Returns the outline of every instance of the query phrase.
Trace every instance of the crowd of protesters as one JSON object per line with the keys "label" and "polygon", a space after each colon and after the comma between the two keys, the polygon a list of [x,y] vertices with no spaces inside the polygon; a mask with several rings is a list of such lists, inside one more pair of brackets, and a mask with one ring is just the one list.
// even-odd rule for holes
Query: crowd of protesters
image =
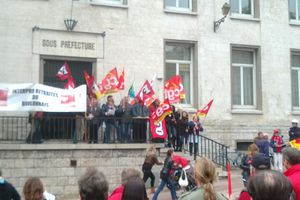
{"label": "crowd of protesters", "polygon": [[[121,176],[122,183],[109,195],[109,184],[104,174],[96,169],[89,169],[78,181],[81,200],[145,200],[149,199],[146,191],[145,183],[149,177],[151,180],[151,193],[154,193],[153,200],[157,200],[160,193],[166,185],[170,191],[172,200],[180,199],[185,200],[203,199],[204,200],[221,200],[226,198],[214,190],[213,184],[216,179],[216,168],[212,161],[206,158],[197,159],[193,168],[187,159],[175,154],[173,149],[181,151],[184,142],[189,143],[190,154],[198,151],[197,137],[203,128],[196,115],[189,121],[187,112],[179,110],[168,116],[166,120],[170,147],[174,148],[167,151],[167,155],[164,162],[159,161],[156,150],[154,145],[150,146],[146,153],[145,159],[142,167],[143,177],[141,171],[131,168],[123,170]],[[239,195],[238,200],[266,200],[270,199],[283,200],[300,200],[300,152],[297,148],[290,147],[289,143],[284,143],[279,129],[274,129],[271,139],[267,133],[259,132],[253,143],[248,148],[248,152],[243,158],[240,166],[242,170],[242,179],[245,187]],[[156,100],[148,110],[141,102],[136,101],[134,105],[130,105],[128,99],[124,98],[119,106],[115,106],[112,96],[107,96],[107,103],[99,107],[98,103],[93,101],[90,102],[91,107],[87,116],[90,120],[89,125],[90,129],[96,129],[95,124],[100,124],[94,122],[98,115],[108,116],[103,121],[106,125],[104,137],[104,143],[110,143],[110,131],[113,127],[120,131],[119,139],[129,141],[135,138],[125,131],[138,126],[137,131],[145,128],[144,121],[131,122],[129,118],[122,118],[118,121],[119,125],[116,125],[116,121],[109,117],[114,116],[118,116],[118,112],[122,113],[126,116],[144,117],[149,115],[159,104]],[[37,178],[29,178],[25,184],[23,190],[23,194],[26,200],[44,200],[47,193],[44,190],[41,180]],[[12,185],[3,178],[0,173],[0,199],[3,200],[9,199],[18,200],[20,196]],[[193,186],[179,197],[176,192],[179,182],[174,178],[177,171],[180,171],[180,177],[186,172],[189,185]],[[289,141],[300,139],[300,130],[297,120],[293,119],[292,126],[289,130]],[[160,174],[160,183],[156,191],[154,186],[155,178],[151,168],[155,165],[163,165]],[[98,137],[95,136],[96,132],[90,131],[90,142],[98,143]]]}
{"label": "crowd of protesters", "polygon": [[298,126],[298,121],[295,119],[292,120],[292,126],[289,130],[289,142],[284,144],[283,137],[279,129],[273,129],[273,136],[269,139],[268,133],[259,132],[253,143],[248,148],[248,152],[242,159],[240,167],[242,170],[242,178],[245,188],[240,194],[238,200],[265,199],[283,199],[300,200],[300,149],[291,147],[291,142],[300,140],[300,129]]}
{"label": "crowd of protesters", "polygon": [[[122,98],[119,104],[116,104],[112,95],[108,95],[106,98],[106,102],[102,104],[91,94],[87,99],[87,113],[75,113],[74,118],[67,117],[63,120],[70,120],[65,124],[61,124],[59,121],[55,122],[51,121],[51,118],[48,113],[39,112],[31,114],[29,120],[32,125],[32,131],[28,136],[26,142],[29,143],[42,143],[44,138],[51,138],[53,134],[57,137],[61,134],[67,134],[65,133],[55,133],[59,130],[66,132],[73,138],[73,143],[77,143],[77,138],[85,140],[89,143],[131,143],[143,143],[147,141],[147,130],[149,130],[149,116],[157,109],[161,102],[157,99],[148,107],[144,105],[142,101],[134,98],[131,102],[129,97]],[[167,137],[167,146],[175,149],[175,151],[183,151],[183,145],[189,145],[190,154],[198,152],[198,136],[203,129],[200,122],[200,118],[196,115],[191,116],[185,111],[181,109],[177,109],[172,105],[173,112],[165,117]],[[103,139],[99,137],[99,131],[101,127],[103,131]],[[153,139],[154,142],[165,142],[161,139]],[[56,119],[63,121],[62,116]],[[54,129],[53,126],[61,126]],[[67,130],[60,130],[65,128]]]}
{"label": "crowd of protesters", "polygon": [[[167,155],[163,163],[158,160],[154,146],[150,146],[146,153],[146,157],[142,169],[144,175],[143,179],[141,171],[135,168],[127,168],[122,171],[121,176],[121,185],[117,186],[109,195],[109,183],[105,175],[96,168],[88,168],[86,172],[79,178],[78,184],[80,200],[149,200],[145,184],[151,168],[154,164],[163,165],[160,174],[160,183],[156,191],[150,189],[154,194],[152,200],[156,200],[165,186],[170,190],[172,200],[223,200],[227,199],[224,195],[218,192],[214,187],[217,176],[216,167],[210,159],[204,157],[196,160],[194,167],[191,167],[188,160],[174,153],[172,149],[167,150]],[[258,148],[252,145],[250,149],[249,155],[251,159],[250,175],[246,182],[245,187],[239,195],[238,200],[268,200],[272,199],[281,200],[300,200],[300,152],[297,148],[286,147],[283,152],[284,173],[271,169],[270,157],[260,152]],[[25,200],[55,200],[54,196],[45,191],[42,181],[38,178],[34,177],[28,179],[25,183],[23,189],[23,195]],[[194,187],[190,190],[186,191],[180,195],[177,195],[176,188],[176,182],[173,176],[178,168],[184,170],[189,174],[186,178],[192,178]],[[20,200],[21,198],[15,188],[1,176],[0,179],[0,200]],[[144,166],[148,163],[148,167]]]}

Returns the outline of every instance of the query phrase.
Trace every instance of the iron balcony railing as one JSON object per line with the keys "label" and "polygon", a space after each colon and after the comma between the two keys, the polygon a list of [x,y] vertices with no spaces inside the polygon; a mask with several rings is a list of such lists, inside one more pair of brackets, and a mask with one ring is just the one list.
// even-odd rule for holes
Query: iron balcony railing
{"label": "iron balcony railing", "polygon": [[[193,153],[195,159],[198,157],[196,156],[205,157],[206,157],[210,159],[216,164],[222,167],[226,167],[227,163],[229,162],[228,157],[228,146],[227,146],[209,138],[200,134],[201,135],[195,136],[199,138],[198,143],[194,143],[193,146],[196,145],[197,145],[198,149],[197,152],[194,151],[195,147],[191,152]],[[185,142],[185,150],[190,151],[191,146]]]}
{"label": "iron balcony railing", "polygon": [[50,141],[63,141],[77,143],[77,142],[96,143],[148,143],[151,139],[149,125],[149,121],[147,117],[132,117],[128,118],[108,117],[100,117],[89,119],[80,114],[71,116],[61,114],[58,116],[53,115],[51,116],[46,116],[40,119],[38,118],[33,118],[26,116],[0,116],[0,143],[40,143]]}

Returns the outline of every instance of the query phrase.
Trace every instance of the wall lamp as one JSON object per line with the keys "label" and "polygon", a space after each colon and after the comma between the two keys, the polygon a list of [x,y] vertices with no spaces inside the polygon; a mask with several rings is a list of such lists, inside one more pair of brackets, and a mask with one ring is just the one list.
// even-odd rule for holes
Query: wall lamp
{"label": "wall lamp", "polygon": [[74,18],[73,20],[73,1],[79,1],[77,0],[71,0],[71,17],[65,20],[64,21],[66,27],[68,31],[72,31],[75,27],[78,22],[78,20],[77,22]]}
{"label": "wall lamp", "polygon": [[222,9],[223,17],[220,19],[216,21],[214,21],[214,32],[216,32],[216,31],[219,27],[221,23],[225,21],[225,19],[227,16],[231,7],[230,6],[227,2],[222,6]]}

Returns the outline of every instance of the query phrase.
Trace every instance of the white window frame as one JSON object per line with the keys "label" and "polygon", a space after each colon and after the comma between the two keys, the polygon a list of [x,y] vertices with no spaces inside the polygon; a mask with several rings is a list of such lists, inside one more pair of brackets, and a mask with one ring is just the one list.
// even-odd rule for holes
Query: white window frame
{"label": "white window frame", "polygon": [[94,3],[98,3],[110,5],[123,5],[124,1],[125,0],[118,0],[118,2],[111,0],[89,0]]}
{"label": "white window frame", "polygon": [[185,8],[179,7],[179,0],[173,0],[176,1],[176,5],[175,7],[173,6],[167,6],[166,4],[166,0],[165,1],[165,9],[175,11],[187,12],[191,12],[193,7],[192,2],[192,0],[189,0],[189,8]]}
{"label": "white window frame", "polygon": [[[241,95],[240,97],[241,101],[241,105],[234,105],[232,99],[233,108],[236,109],[257,109],[257,91],[256,86],[257,88],[256,77],[256,67],[257,69],[256,60],[256,52],[255,50],[247,49],[239,49],[233,48],[232,51],[234,50],[237,51],[245,51],[253,53],[253,64],[235,63],[232,62],[232,68],[234,67],[238,67],[242,70],[240,70],[240,75]],[[244,68],[252,68],[253,74],[253,105],[244,105],[244,90],[243,86],[244,86],[243,74]]]}
{"label": "white window frame", "polygon": [[239,4],[238,2],[239,9],[238,13],[235,13],[231,12],[231,16],[236,17],[247,18],[251,17],[249,18],[254,18],[254,0],[250,0],[251,2],[251,14],[243,14],[242,11],[242,0],[238,0]]}
{"label": "white window frame", "polygon": [[[165,68],[166,66],[166,64],[175,64],[176,66],[176,75],[179,75],[179,65],[181,64],[185,64],[189,65],[190,75],[190,103],[185,104],[183,103],[179,103],[179,105],[187,105],[192,106],[194,102],[194,98],[193,89],[194,89],[193,84],[193,50],[193,46],[191,45],[185,44],[187,43],[183,43],[182,42],[182,46],[188,46],[190,49],[190,60],[180,60],[166,59],[165,62]],[[175,43],[170,43],[172,42],[168,43],[167,42],[166,46],[173,46],[177,45],[180,46],[181,44]],[[166,70],[166,68],[164,69]],[[167,81],[166,79],[165,81]]]}
{"label": "white window frame", "polygon": [[[299,9],[299,5],[297,4],[300,4],[300,0],[294,0],[296,5],[296,19],[291,19],[290,17],[290,20],[291,22],[300,23],[300,19],[299,14],[300,10]],[[290,14],[291,5],[289,5],[289,12]]]}
{"label": "white window frame", "polygon": [[[291,67],[291,73],[298,73],[298,101],[299,107],[297,107],[293,105],[292,106],[293,110],[295,110],[300,111],[300,78],[299,80],[300,74],[300,67],[292,66]],[[290,55],[300,56],[300,54],[298,53],[293,53]]]}

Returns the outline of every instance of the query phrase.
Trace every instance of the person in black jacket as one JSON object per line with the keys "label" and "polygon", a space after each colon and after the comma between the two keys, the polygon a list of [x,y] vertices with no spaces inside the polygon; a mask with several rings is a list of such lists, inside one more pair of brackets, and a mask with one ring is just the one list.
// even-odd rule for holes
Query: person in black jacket
{"label": "person in black jacket", "polygon": [[177,116],[178,117],[176,121],[177,121],[176,127],[176,131],[177,145],[175,151],[182,151],[182,147],[185,139],[185,142],[187,142],[188,130],[188,113],[185,111],[179,110],[175,116]]}
{"label": "person in black jacket", "polygon": [[200,120],[198,116],[196,115],[194,115],[192,121],[188,122],[188,129],[189,139],[188,137],[189,143],[189,150],[190,156],[192,156],[194,152],[194,156],[196,156],[198,154],[199,142],[199,138],[200,132],[203,132],[203,128],[200,122]]}
{"label": "person in black jacket", "polygon": [[297,119],[293,119],[292,122],[292,126],[289,130],[289,141],[291,141],[295,139],[300,138],[300,128],[298,126],[298,121]]}
{"label": "person in black jacket", "polygon": [[248,152],[242,158],[242,160],[240,166],[239,166],[242,170],[242,179],[245,187],[246,187],[248,179],[250,176],[250,166],[252,162],[252,159],[255,154],[259,153],[259,149],[256,144],[252,143],[248,148]]}
{"label": "person in black jacket", "polygon": [[170,189],[172,200],[176,200],[177,199],[176,192],[173,182],[171,178],[170,171],[175,168],[174,166],[174,162],[172,159],[173,150],[171,149],[170,148],[167,152],[167,156],[164,162],[164,165],[160,173],[161,182],[153,196],[152,200],[157,200],[159,194],[164,188],[167,183],[169,189]]}
{"label": "person in black jacket", "polygon": [[13,185],[8,182],[2,177],[2,173],[0,169],[0,199],[3,200],[19,200],[21,199],[20,196],[16,190]]}

